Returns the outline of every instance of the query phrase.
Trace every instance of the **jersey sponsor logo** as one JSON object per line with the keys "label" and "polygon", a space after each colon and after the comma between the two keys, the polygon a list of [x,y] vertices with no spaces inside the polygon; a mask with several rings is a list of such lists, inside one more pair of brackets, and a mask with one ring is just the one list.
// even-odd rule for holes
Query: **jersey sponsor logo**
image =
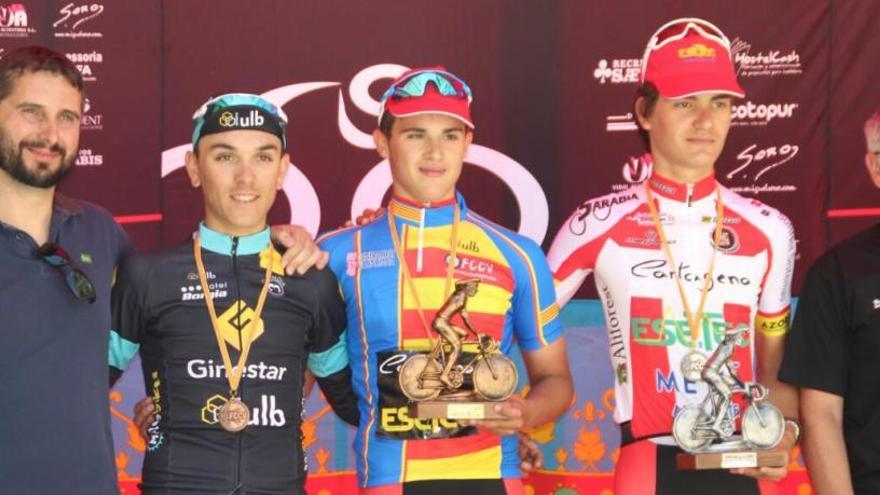
{"label": "jersey sponsor logo", "polygon": [[628,373],[626,363],[619,363],[615,370],[615,377],[618,384],[623,385],[628,383]]}
{"label": "jersey sponsor logo", "polygon": [[657,233],[655,229],[649,229],[644,231],[643,237],[637,237],[629,236],[624,239],[624,243],[630,245],[641,247],[655,247],[659,245],[660,241]]}
{"label": "jersey sponsor logo", "polygon": [[[243,300],[238,300],[219,316],[218,321],[219,330],[225,341],[236,349],[241,351],[241,341],[243,334],[255,317],[255,312]],[[252,342],[257,340],[264,332],[264,323],[261,317],[256,322],[252,331]]]}
{"label": "jersey sponsor logo", "polygon": [[455,421],[441,418],[418,419],[410,417],[408,413],[409,406],[406,405],[398,407],[386,407],[380,408],[380,430],[389,433],[406,433],[416,431],[427,433],[438,433],[445,429],[451,429],[460,427]]}
{"label": "jersey sponsor logo", "polygon": [[[198,380],[207,379],[227,378],[225,365],[212,361],[213,359],[190,359],[186,365],[188,377]],[[282,381],[288,367],[272,365],[261,361],[259,362],[246,365],[242,374],[243,378],[271,381]]]}
{"label": "jersey sponsor logo", "polygon": [[390,267],[395,265],[397,260],[395,251],[392,249],[385,249],[383,250],[365,251],[360,253],[360,257],[356,252],[350,252],[346,254],[347,267],[346,274],[353,277],[359,266],[363,270],[375,268]]}
{"label": "jersey sponsor logo", "polygon": [[161,403],[161,380],[158,371],[155,370],[151,372],[152,387],[151,394],[151,400],[154,406],[154,418],[151,424],[148,426],[146,431],[148,439],[148,443],[147,447],[148,451],[152,452],[158,449],[164,442],[164,435],[160,428],[163,410]]}
{"label": "jersey sponsor logo", "polygon": [[459,240],[458,243],[458,249],[465,251],[468,251],[474,253],[480,253],[479,244],[474,240]]}
{"label": "jersey sponsor logo", "polygon": [[279,276],[273,275],[271,277],[268,289],[269,294],[276,297],[282,297],[285,293],[285,287],[286,285],[283,279]]}
{"label": "jersey sponsor logo", "polygon": [[656,389],[657,393],[669,393],[676,392],[690,394],[697,394],[699,391],[697,387],[698,383],[679,376],[675,370],[669,370],[667,373],[660,369],[655,369]]}
{"label": "jersey sponsor logo", "polygon": [[785,335],[789,329],[789,325],[790,315],[788,309],[781,314],[773,316],[763,316],[760,314],[756,315],[755,321],[757,330],[763,334],[772,337]]}
{"label": "jersey sponsor logo", "polygon": [[[626,217],[627,221],[633,222],[640,226],[654,226],[654,222],[650,213],[646,212],[639,212]],[[660,212],[659,215],[661,224],[666,225],[671,225],[675,223],[675,217],[671,214]],[[669,245],[674,244],[674,239],[669,241]]]}
{"label": "jersey sponsor logo", "polygon": [[663,193],[668,196],[675,196],[678,191],[677,187],[664,183],[660,182],[653,178],[650,182],[651,188],[658,191]]}
{"label": "jersey sponsor logo", "polygon": [[627,357],[625,344],[623,336],[623,326],[617,311],[617,308],[611,292],[607,285],[602,284],[601,288],[605,310],[606,323],[608,331],[609,347],[610,353],[615,369],[616,376],[618,383],[623,384],[627,382],[627,367],[626,365]]}
{"label": "jersey sponsor logo", "polygon": [[[735,217],[727,216],[723,218],[723,224],[725,225],[738,224],[742,222],[742,219],[739,217]],[[708,224],[715,224],[717,216],[712,215],[706,215],[701,218],[701,222]],[[749,201],[753,203],[755,201]]]}
{"label": "jersey sponsor logo", "polygon": [[[732,228],[726,226],[721,229],[719,242],[718,245],[718,250],[727,254],[732,254],[739,250],[740,245],[738,236]],[[714,230],[710,235],[710,245],[714,245]]]}
{"label": "jersey sponsor logo", "polygon": [[600,221],[604,221],[608,219],[614,206],[637,198],[637,194],[631,193],[629,194],[615,195],[590,201],[586,201],[578,207],[569,223],[569,228],[572,233],[576,235],[582,235],[586,230],[586,219],[590,216]]}
{"label": "jersey sponsor logo", "polygon": [[[692,271],[692,267],[684,262],[680,262],[676,268],[671,269],[666,259],[652,259],[638,263],[630,268],[631,274],[638,278],[648,278],[658,280],[673,280],[677,278],[686,283],[703,283],[709,273],[700,273]],[[709,291],[713,290],[716,285],[735,286],[749,286],[753,283],[749,277],[722,273],[714,273],[709,283]]]}
{"label": "jersey sponsor logo", "polygon": [[[458,255],[457,254],[454,268],[457,271],[463,272],[463,274],[479,276],[486,275],[492,275],[495,269],[495,263],[476,258]],[[449,254],[445,258],[445,262],[448,263],[449,259]],[[480,277],[483,278],[489,278],[494,279],[493,277]]]}
{"label": "jersey sponsor logo", "polygon": [[[682,393],[691,395],[702,394],[708,390],[708,385],[704,380],[694,381],[689,380],[682,376],[675,370],[665,371],[661,369],[655,369],[655,385],[657,393]],[[739,369],[739,363],[731,359],[730,364],[734,372]]]}
{"label": "jersey sponsor logo", "polygon": [[[691,331],[685,317],[679,319],[646,317],[635,315],[630,320],[633,341],[639,345],[668,347],[675,345],[692,346]],[[695,347],[708,351],[713,349],[722,342],[726,329],[732,326],[731,322],[726,321],[721,313],[706,312],[704,315]],[[741,347],[749,346],[748,339],[744,337]]]}
{"label": "jersey sponsor logo", "polygon": [[[181,301],[200,301],[204,299],[204,293],[201,284],[197,284],[195,285],[185,285],[180,287],[181,295]],[[209,283],[209,289],[213,300],[222,299],[228,297],[228,282],[217,282],[215,283]]]}
{"label": "jersey sponsor logo", "polygon": [[[258,426],[281,427],[286,425],[286,417],[283,409],[276,408],[277,402],[276,396],[271,394],[261,394],[259,403],[251,409],[250,419],[248,423],[249,426]],[[214,425],[218,423],[218,414],[220,409],[228,400],[227,398],[218,394],[212,396],[207,399],[205,405],[201,410],[201,419],[205,424]]]}
{"label": "jersey sponsor logo", "polygon": [[[199,275],[195,272],[189,272],[186,277],[187,281],[195,281],[199,280]],[[211,280],[212,280],[216,279],[216,275],[212,272],[210,271],[206,271],[206,279]]]}

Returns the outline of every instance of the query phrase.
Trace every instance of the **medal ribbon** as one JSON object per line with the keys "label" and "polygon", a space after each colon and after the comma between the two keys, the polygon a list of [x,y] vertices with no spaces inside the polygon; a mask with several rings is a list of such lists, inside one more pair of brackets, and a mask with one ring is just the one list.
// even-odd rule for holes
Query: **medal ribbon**
{"label": "medal ribbon", "polygon": [[703,315],[705,303],[713,275],[716,256],[720,243],[723,224],[723,206],[720,189],[717,184],[715,188],[716,198],[716,219],[711,258],[702,289],[699,303],[696,313],[692,312],[682,283],[679,277],[678,271],[657,210],[651,188],[646,180],[645,183],[646,198],[655,228],[660,238],[661,244],[668,262],[670,264],[677,287],[685,312],[690,332],[690,349],[695,348]]}
{"label": "medal ribbon", "polygon": [[271,277],[275,251],[270,242],[269,245],[269,256],[263,284],[252,320],[247,326],[242,336],[242,347],[236,367],[232,368],[230,355],[227,346],[220,329],[218,319],[209,288],[206,273],[202,259],[199,233],[197,232],[194,238],[193,250],[199,278],[215,335],[227,374],[231,397],[236,397],[244,367],[251,348],[253,334],[259,321],[265,302]]}
{"label": "medal ribbon", "polygon": [[[397,257],[402,270],[403,277],[413,298],[418,313],[426,332],[427,336],[433,347],[435,342],[431,330],[424,313],[413,278],[405,259],[405,251],[400,239],[395,223],[393,214],[389,210],[388,214],[389,228]],[[454,208],[454,214],[450,240],[451,244],[450,255],[448,262],[447,273],[443,297],[445,301],[449,294],[454,277],[454,270],[456,261],[457,245],[457,232],[460,219],[460,207],[456,201]]]}

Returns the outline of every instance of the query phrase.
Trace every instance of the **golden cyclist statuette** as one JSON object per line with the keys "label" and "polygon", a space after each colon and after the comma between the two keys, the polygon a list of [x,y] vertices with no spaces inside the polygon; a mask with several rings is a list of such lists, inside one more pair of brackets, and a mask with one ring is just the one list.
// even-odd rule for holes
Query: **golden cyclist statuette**
{"label": "golden cyclist statuette", "polygon": [[[399,383],[402,391],[414,403],[410,409],[411,415],[417,418],[482,419],[498,417],[492,406],[494,402],[503,401],[512,395],[518,382],[518,375],[516,365],[499,350],[497,342],[489,335],[481,334],[474,328],[467,310],[467,300],[477,294],[480,279],[468,279],[456,282],[454,290],[436,314],[431,326],[440,338],[435,341],[431,351],[412,354],[401,366],[399,373]],[[464,352],[467,337],[472,335],[475,339],[476,352]],[[456,315],[460,316],[465,328],[452,321]]]}

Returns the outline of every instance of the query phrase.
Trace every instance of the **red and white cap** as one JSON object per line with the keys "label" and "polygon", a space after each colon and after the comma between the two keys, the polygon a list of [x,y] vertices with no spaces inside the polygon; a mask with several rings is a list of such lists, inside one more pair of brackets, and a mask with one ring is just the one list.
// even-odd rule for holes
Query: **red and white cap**
{"label": "red and white cap", "polygon": [[[462,79],[449,72],[442,65],[410,69],[394,80],[382,98],[380,112],[378,116],[380,123],[383,114],[387,112],[396,117],[404,117],[421,114],[438,113],[457,118],[471,128],[475,128],[470,111],[470,104],[472,100],[471,90]],[[407,91],[408,87],[414,91]]]}
{"label": "red and white cap", "polygon": [[668,22],[655,32],[649,41],[642,60],[641,82],[650,82],[656,87],[660,95],[672,99],[676,99],[706,93],[720,93],[742,98],[746,94],[736,79],[736,72],[731,57],[730,42],[720,29],[707,21],[697,18],[682,18]]}

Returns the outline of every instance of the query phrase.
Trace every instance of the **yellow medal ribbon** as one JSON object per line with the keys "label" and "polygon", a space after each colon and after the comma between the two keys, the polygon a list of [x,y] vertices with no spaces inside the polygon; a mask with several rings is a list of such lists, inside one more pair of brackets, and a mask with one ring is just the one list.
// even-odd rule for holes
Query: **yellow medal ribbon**
{"label": "yellow medal ribbon", "polygon": [[[423,310],[414,281],[405,259],[405,253],[395,224],[394,217],[389,208],[388,216],[389,228],[394,246],[403,275],[415,303],[417,311],[425,329],[427,337],[433,346],[435,344],[430,325],[428,323]],[[443,297],[444,299],[448,297],[454,277],[454,272],[456,260],[457,246],[457,232],[460,219],[460,207],[456,201],[454,208],[454,214],[451,235],[451,246]]]}
{"label": "yellow medal ribbon", "polygon": [[[251,347],[254,332],[259,321],[265,302],[271,277],[275,251],[270,242],[268,261],[263,284],[252,320],[247,326],[242,336],[242,348],[236,367],[232,368],[230,355],[225,341],[222,335],[209,287],[208,281],[201,255],[200,237],[198,231],[194,237],[193,249],[200,282],[211,321],[226,371],[227,378],[230,388],[231,399],[236,397],[240,382]],[[235,304],[241,304],[240,300]]]}
{"label": "yellow medal ribbon", "polygon": [[683,285],[679,277],[674,258],[668,243],[651,189],[647,180],[645,184],[646,198],[655,228],[659,236],[667,261],[670,265],[685,312],[690,332],[690,348],[695,349],[699,331],[699,327],[703,317],[704,307],[713,275],[716,256],[721,238],[724,212],[720,189],[716,184],[715,190],[716,196],[716,220],[710,264],[706,273],[698,307],[696,313],[692,313]]}

